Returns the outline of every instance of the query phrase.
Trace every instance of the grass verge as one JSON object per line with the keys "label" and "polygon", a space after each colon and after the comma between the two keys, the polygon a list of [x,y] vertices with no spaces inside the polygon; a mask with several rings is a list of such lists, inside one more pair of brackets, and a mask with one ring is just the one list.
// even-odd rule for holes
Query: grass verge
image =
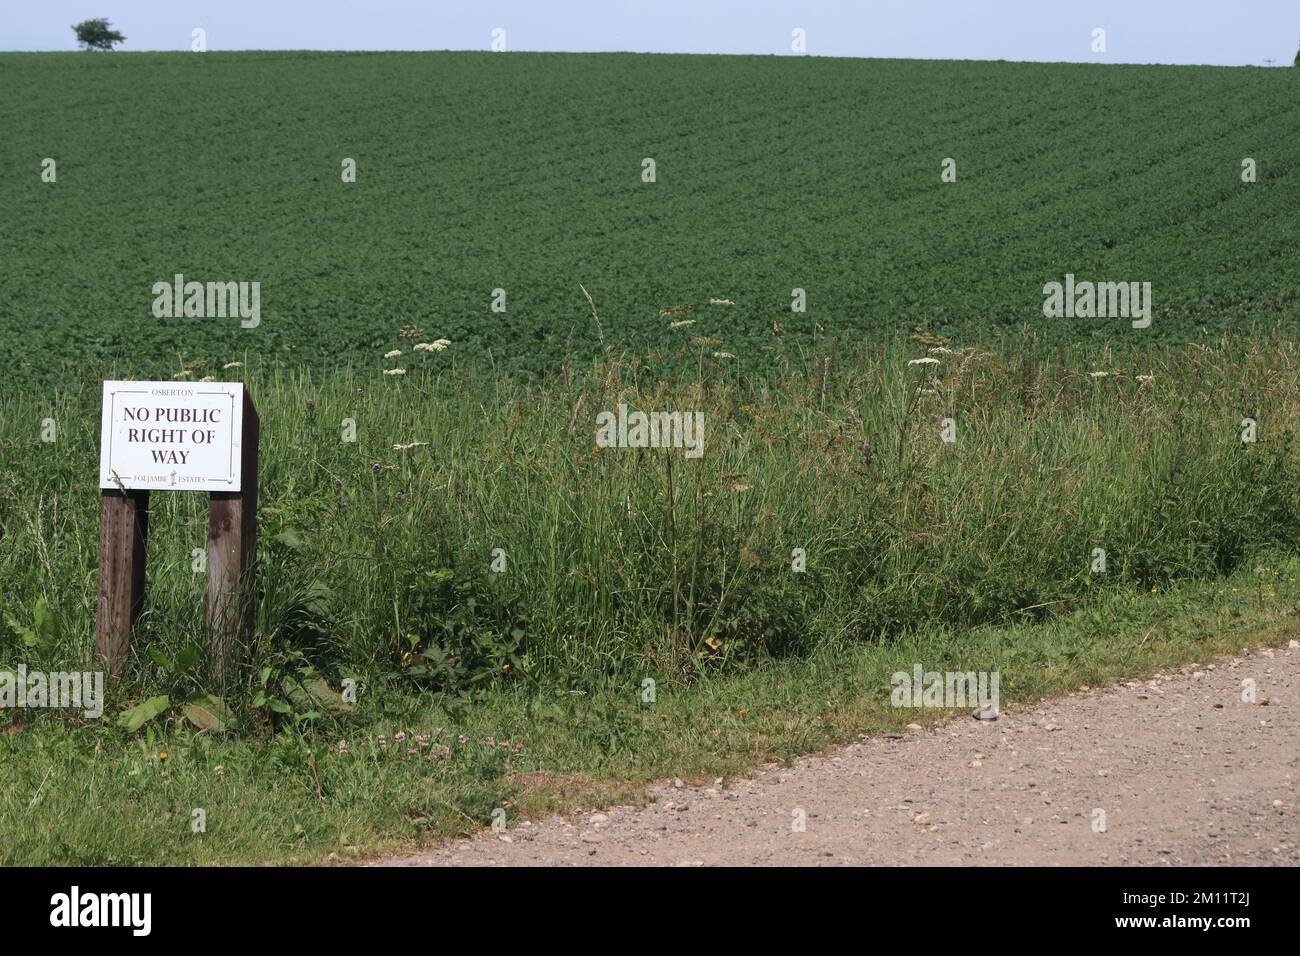
{"label": "grass verge", "polygon": [[[151,725],[133,739],[108,724],[26,716],[0,736],[0,863],[81,865],[314,863],[359,859],[473,831],[490,823],[493,809],[503,807],[512,823],[520,817],[636,799],[643,783],[668,776],[708,780],[828,747],[862,733],[875,734],[947,714],[890,707],[890,675],[918,663],[931,670],[998,670],[1004,708],[1085,685],[1096,686],[1295,637],[1300,626],[1300,558],[1284,557],[1241,568],[1225,579],[1177,584],[1170,590],[1112,592],[1082,610],[1015,625],[968,629],[924,627],[886,643],[827,647],[813,655],[705,674],[691,685],[663,685],[650,703],[632,673],[581,692],[510,685],[485,692],[470,706],[447,697],[439,705],[405,695],[361,700],[353,724],[340,739],[318,724],[272,736],[239,738],[197,732],[178,721]],[[196,810],[202,810],[207,832],[195,832]]]}

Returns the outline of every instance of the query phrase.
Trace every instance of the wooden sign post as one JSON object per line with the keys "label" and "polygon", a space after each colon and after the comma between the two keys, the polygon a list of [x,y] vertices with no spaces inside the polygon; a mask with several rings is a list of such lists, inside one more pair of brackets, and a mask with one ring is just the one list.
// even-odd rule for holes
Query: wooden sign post
{"label": "wooden sign post", "polygon": [[127,662],[130,637],[143,605],[150,490],[206,491],[210,494],[207,552],[207,612],[210,625],[214,674],[219,678],[239,640],[251,638],[254,619],[257,478],[260,429],[257,414],[241,383],[104,382],[100,461],[101,529],[96,627],[96,645],[113,675],[121,675]]}
{"label": "wooden sign post", "polygon": [[215,676],[219,679],[232,651],[241,640],[250,640],[254,627],[254,570],[257,540],[257,478],[260,435],[260,421],[246,391],[242,398],[243,403],[239,491],[211,491],[209,501],[209,523],[207,547],[207,606],[212,638],[212,650]]}
{"label": "wooden sign post", "polygon": [[101,534],[99,548],[99,581],[96,614],[96,644],[100,655],[106,659],[113,674],[120,674],[126,659],[128,639],[142,608],[145,588],[145,561],[148,527],[149,492],[145,490],[102,490],[101,495]]}

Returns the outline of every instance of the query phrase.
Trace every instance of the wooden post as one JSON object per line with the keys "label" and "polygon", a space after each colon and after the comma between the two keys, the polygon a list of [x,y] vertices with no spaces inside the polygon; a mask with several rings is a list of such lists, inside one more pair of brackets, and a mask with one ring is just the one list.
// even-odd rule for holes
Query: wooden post
{"label": "wooden post", "polygon": [[258,417],[246,389],[243,398],[241,448],[241,490],[237,492],[211,492],[209,506],[207,606],[211,629],[214,674],[219,680],[232,652],[241,642],[251,640],[254,623],[254,584],[257,531],[256,521],[260,427]]}
{"label": "wooden post", "polygon": [[131,632],[142,608],[145,588],[145,571],[149,494],[147,490],[101,490],[101,534],[99,552],[99,576],[96,615],[96,644],[98,652],[106,661],[111,674],[118,677],[126,666]]}

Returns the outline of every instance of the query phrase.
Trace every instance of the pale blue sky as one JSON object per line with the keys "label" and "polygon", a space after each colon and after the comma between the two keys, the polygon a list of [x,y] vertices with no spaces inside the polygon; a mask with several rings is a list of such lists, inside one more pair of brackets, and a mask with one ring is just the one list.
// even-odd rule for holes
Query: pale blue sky
{"label": "pale blue sky", "polygon": [[[830,56],[1248,65],[1291,64],[1300,38],[1300,5],[1294,0],[802,0],[360,0],[45,0],[21,4],[14,0],[0,16],[0,50],[75,50],[71,23],[104,15],[128,38],[122,50],[189,50],[194,27],[206,29],[208,50],[287,49],[370,50],[488,49],[493,28],[504,27],[510,50],[789,54],[792,29],[806,30],[808,54]],[[1092,51],[1092,30],[1106,29],[1106,53]]]}

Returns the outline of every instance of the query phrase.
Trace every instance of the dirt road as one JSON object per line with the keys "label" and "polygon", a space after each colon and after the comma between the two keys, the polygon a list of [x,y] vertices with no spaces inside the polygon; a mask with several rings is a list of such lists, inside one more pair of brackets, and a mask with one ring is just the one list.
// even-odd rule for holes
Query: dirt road
{"label": "dirt road", "polygon": [[[464,840],[416,855],[379,861],[379,865],[809,865],[1202,864],[1300,865],[1300,718],[1300,644],[1289,645],[1117,687],[1083,691],[985,721],[966,718],[901,735],[861,740],[838,751],[701,788],[671,784],[652,789],[649,804],[554,818]],[[1243,681],[1255,681],[1256,703],[1243,701]]]}

